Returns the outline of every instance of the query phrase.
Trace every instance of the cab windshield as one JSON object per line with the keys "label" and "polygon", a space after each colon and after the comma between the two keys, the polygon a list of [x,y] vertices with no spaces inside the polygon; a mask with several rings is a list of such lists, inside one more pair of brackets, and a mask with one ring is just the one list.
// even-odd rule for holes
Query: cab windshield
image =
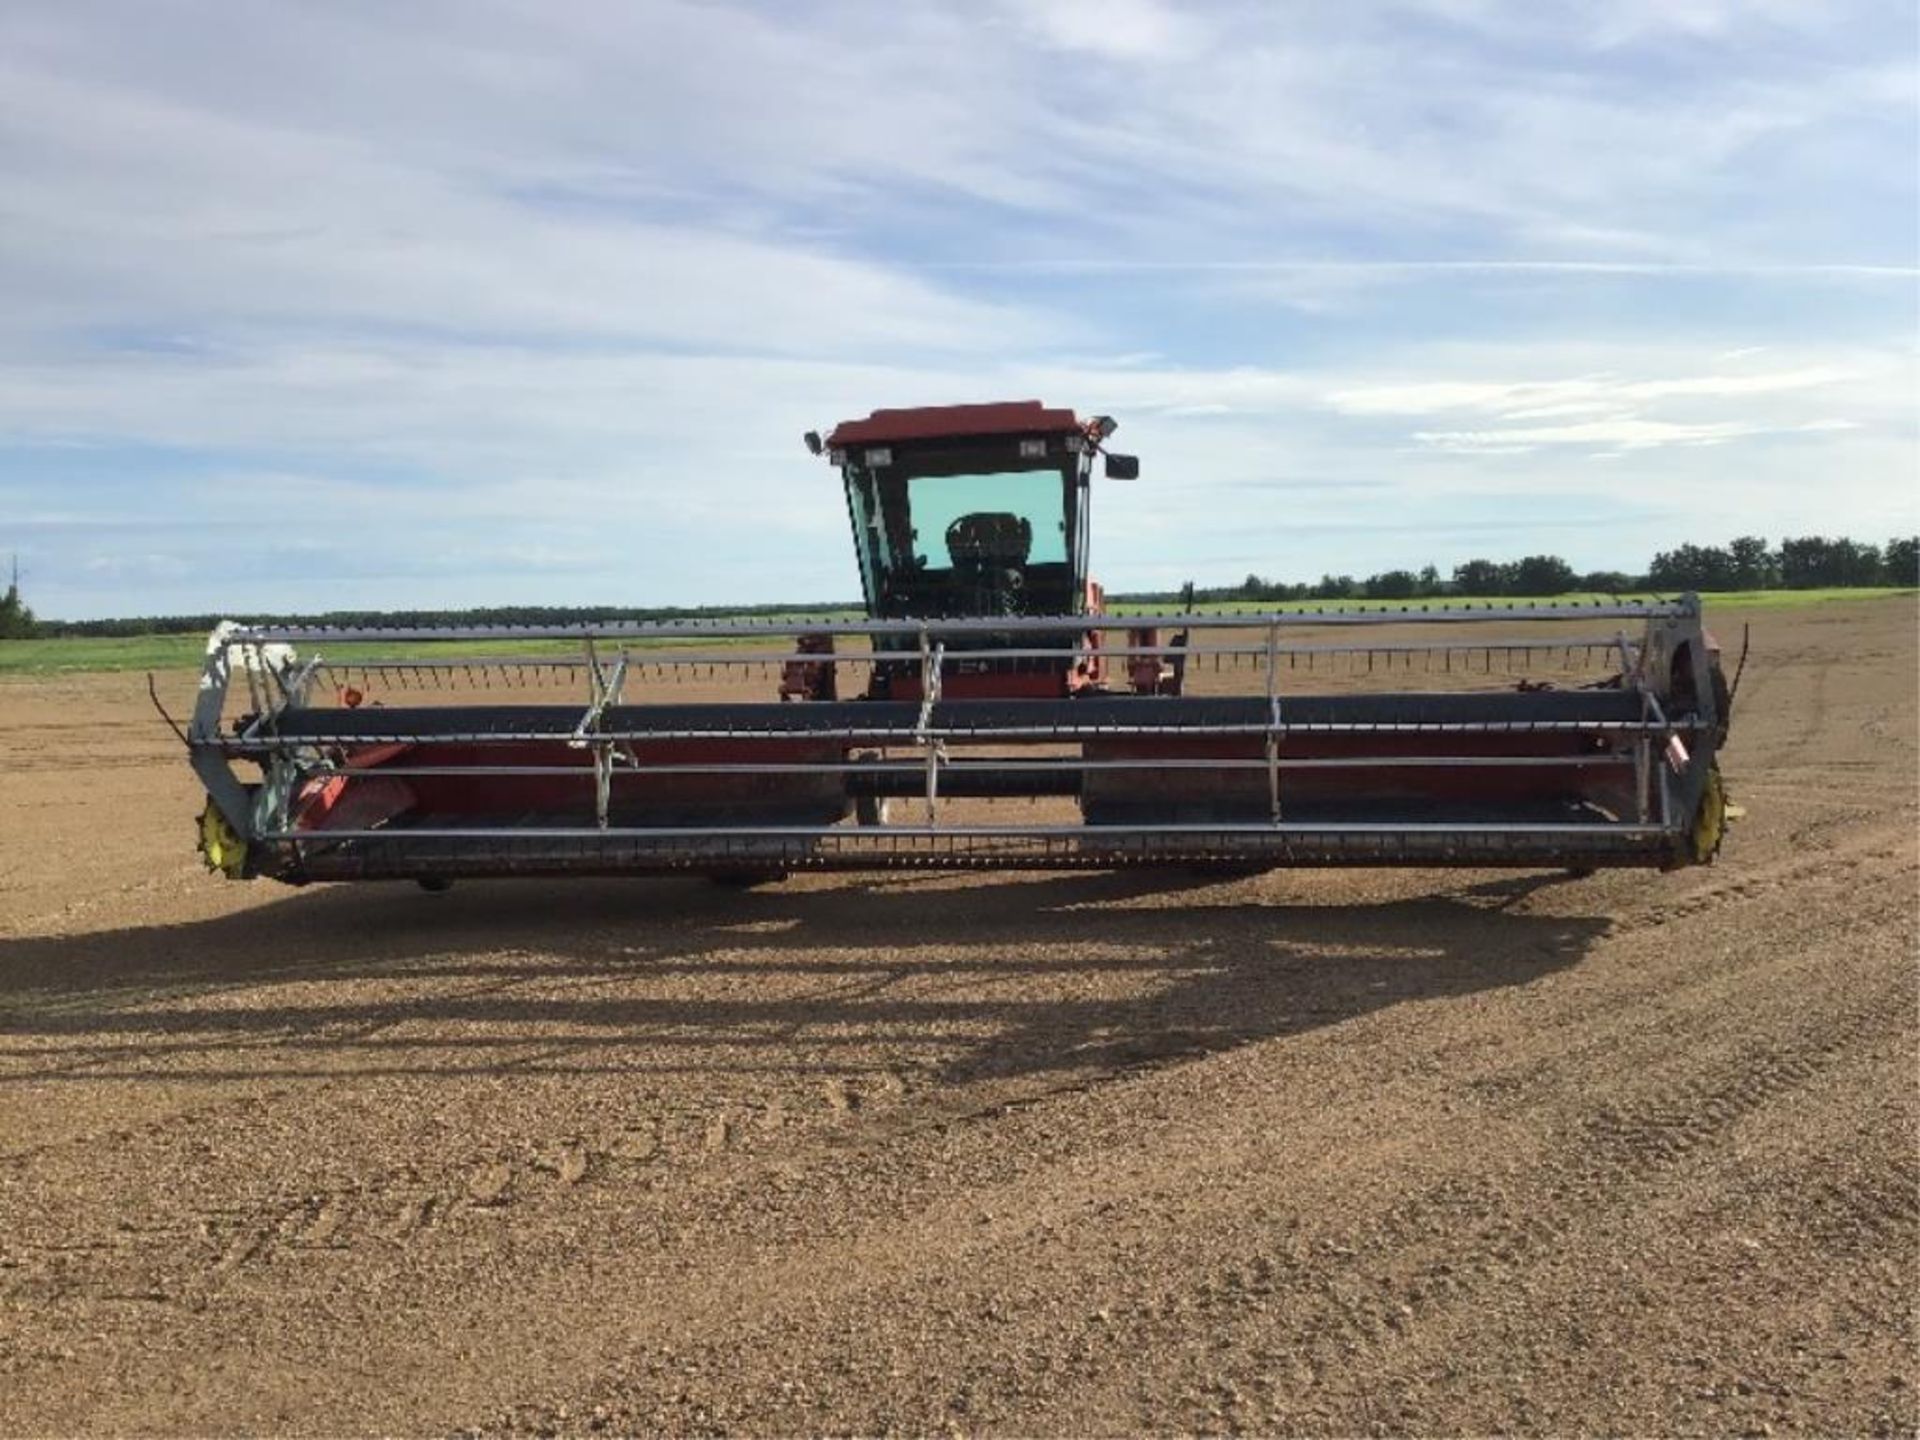
{"label": "cab windshield", "polygon": [[1018,468],[972,469],[962,456],[949,454],[871,468],[849,464],[844,472],[869,610],[883,616],[943,617],[1065,613],[1077,609],[1072,544],[1076,463],[1062,456]]}
{"label": "cab windshield", "polygon": [[977,555],[980,547],[969,539],[993,527],[978,523],[962,523],[987,517],[1010,517],[1018,524],[1004,528],[1026,538],[1025,553],[1013,556],[1010,544],[1006,558],[1014,564],[1058,564],[1067,560],[1064,491],[1055,472],[916,476],[907,481],[906,494],[916,570],[947,571]]}

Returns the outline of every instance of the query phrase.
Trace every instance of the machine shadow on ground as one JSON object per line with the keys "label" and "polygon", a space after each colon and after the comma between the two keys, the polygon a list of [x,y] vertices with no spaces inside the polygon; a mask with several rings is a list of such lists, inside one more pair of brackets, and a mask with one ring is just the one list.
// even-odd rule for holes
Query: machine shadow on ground
{"label": "machine shadow on ground", "polygon": [[855,1075],[884,1061],[943,1084],[1072,1068],[1124,1066],[1293,1035],[1401,1003],[1442,1000],[1523,984],[1576,963],[1610,927],[1606,917],[1531,914],[1514,903],[1559,876],[1455,882],[1431,894],[1356,905],[1290,904],[1274,897],[1282,877],[1235,881],[1140,872],[992,877],[947,886],[906,878],[730,891],[694,880],[473,883],[434,897],[405,886],[321,888],[209,921],[0,942],[0,1086],[151,1078],[180,1083],[256,1078],[410,1075],[455,1079],[498,1070],[547,1074],[752,1071]]}

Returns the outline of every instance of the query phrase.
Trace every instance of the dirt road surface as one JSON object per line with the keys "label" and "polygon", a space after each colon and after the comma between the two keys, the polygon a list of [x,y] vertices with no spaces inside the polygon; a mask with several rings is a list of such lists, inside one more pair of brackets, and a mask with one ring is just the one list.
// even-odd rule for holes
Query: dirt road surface
{"label": "dirt road surface", "polygon": [[1726,771],[1748,814],[1716,867],[1676,874],[1286,873],[1216,882],[1161,875],[806,878],[743,894],[688,881],[291,890],[206,878],[191,848],[198,792],[134,675],[0,685],[0,1429],[13,1433],[1390,1432],[1914,1433],[1919,1233],[1915,605],[1893,600],[1758,613]]}

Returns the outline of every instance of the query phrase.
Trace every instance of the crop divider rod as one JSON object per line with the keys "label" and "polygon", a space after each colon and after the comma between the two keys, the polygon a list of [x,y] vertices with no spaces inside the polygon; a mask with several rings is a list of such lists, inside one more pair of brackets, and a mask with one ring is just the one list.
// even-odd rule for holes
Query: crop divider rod
{"label": "crop divider rod", "polygon": [[1644,683],[1645,675],[1639,675],[1640,665],[1634,649],[1624,629],[1618,629],[1612,642],[1620,657],[1623,681],[1637,677]]}
{"label": "crop divider rod", "polygon": [[628,668],[628,657],[623,653],[613,666],[610,674],[603,674],[597,663],[592,667],[592,684],[593,693],[589,706],[576,726],[568,744],[573,748],[585,748],[590,742],[590,737],[599,730],[606,708],[619,702]]}
{"label": "crop divider rod", "polygon": [[[281,706],[288,706],[295,703],[295,697],[298,692],[296,685],[289,682],[283,667],[275,666],[270,663],[263,649],[261,660],[264,671],[271,678],[281,694]],[[289,662],[293,656],[289,650],[288,655]]]}
{"label": "crop divider rod", "polygon": [[1266,680],[1268,711],[1268,725],[1265,744],[1271,818],[1276,825],[1282,821],[1279,755],[1281,719],[1277,664],[1278,654],[1278,623],[1268,626],[1266,650]]}
{"label": "crop divider rod", "polygon": [[292,681],[282,686],[288,697],[280,704],[262,710],[237,738],[245,740],[259,739],[269,731],[277,734],[277,721],[293,705],[293,696],[302,695],[315,673],[323,667],[324,663],[318,655],[304,664]]}
{"label": "crop divider rod", "polygon": [[256,714],[264,714],[269,707],[264,703],[256,672],[261,652],[259,644],[253,642],[240,642],[238,646],[240,663],[246,683],[251,707]]}
{"label": "crop divider rod", "polygon": [[927,631],[923,628],[921,635],[922,679],[922,700],[914,735],[915,742],[925,748],[926,760],[925,803],[929,827],[936,824],[939,767],[945,756],[944,740],[931,737],[932,712],[940,700],[945,642],[931,643]]}
{"label": "crop divider rod", "polygon": [[[1666,763],[1652,767],[1657,774],[1659,782],[1657,793],[1659,813],[1662,823],[1670,823],[1669,771],[1677,773],[1690,762],[1691,756],[1679,733],[1679,727],[1666,715],[1658,697],[1646,688],[1645,697],[1653,722],[1659,726],[1665,737],[1663,745],[1663,758]],[[1649,736],[1641,742],[1650,751],[1653,739]]]}
{"label": "crop divider rod", "polygon": [[1653,724],[1658,708],[1644,675],[1640,671],[1633,649],[1624,629],[1617,629],[1612,643],[1620,659],[1622,684],[1632,683],[1641,700],[1641,730],[1633,742],[1635,777],[1636,815],[1639,823],[1647,824],[1650,814],[1649,796],[1652,785],[1652,736],[1647,728]]}
{"label": "crop divider rod", "polygon": [[[599,734],[606,707],[618,701],[623,689],[630,657],[623,651],[610,670],[602,667],[590,636],[586,646],[591,697],[589,707],[578,724],[569,742],[570,748],[591,748],[595,789],[595,817],[597,827],[603,831],[609,827],[611,784],[618,743]],[[634,758],[628,745],[628,758]]]}

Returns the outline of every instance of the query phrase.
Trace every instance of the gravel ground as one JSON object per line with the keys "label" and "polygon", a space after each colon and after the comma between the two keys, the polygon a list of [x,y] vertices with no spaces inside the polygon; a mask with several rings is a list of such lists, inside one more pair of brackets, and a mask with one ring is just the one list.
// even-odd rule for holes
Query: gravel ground
{"label": "gravel ground", "polygon": [[1916,608],[1902,599],[1759,612],[1726,772],[1748,813],[1716,867],[1674,874],[1280,873],[1221,882],[1164,875],[811,877],[741,894],[686,880],[294,891],[204,877],[191,848],[197,789],[135,676],[91,676],[0,684],[0,1427],[10,1433],[1547,1432],[1914,1434],[1920,1226]]}

